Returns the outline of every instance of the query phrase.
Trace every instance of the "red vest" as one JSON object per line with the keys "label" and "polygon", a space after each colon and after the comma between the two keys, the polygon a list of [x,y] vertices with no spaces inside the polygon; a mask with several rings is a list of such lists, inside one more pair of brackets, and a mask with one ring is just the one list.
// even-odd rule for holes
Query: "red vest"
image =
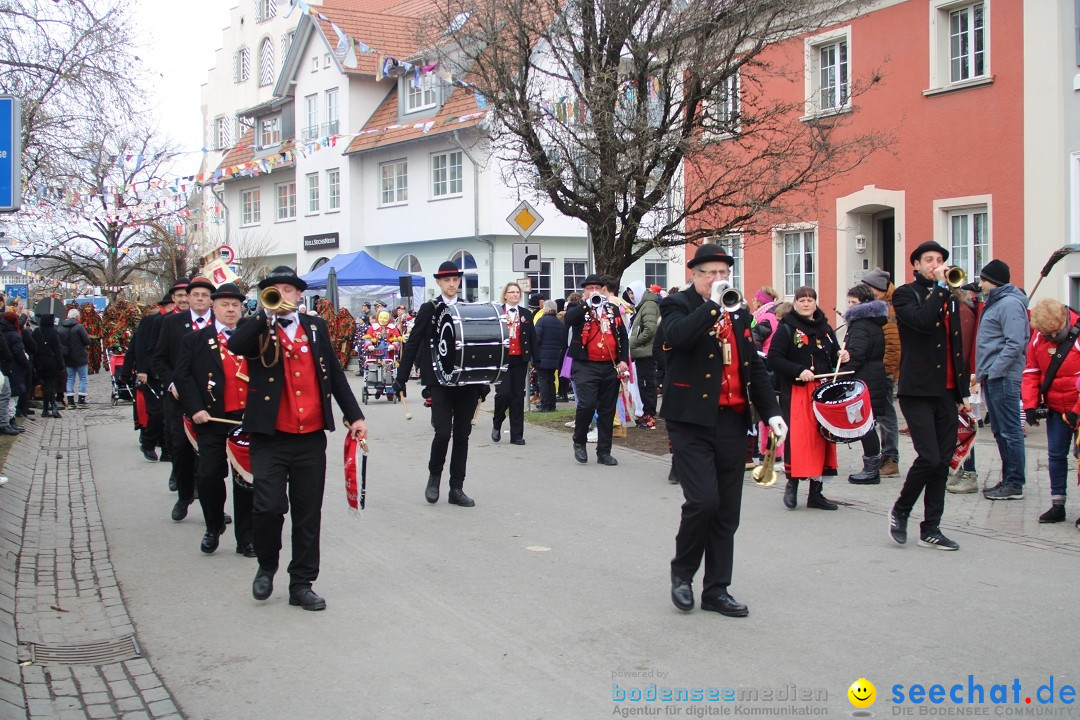
{"label": "red vest", "polygon": [[716,338],[722,349],[725,341],[730,348],[731,356],[731,362],[722,366],[722,381],[718,404],[722,407],[728,407],[740,411],[745,409],[746,402],[741,383],[739,354],[732,323],[729,317],[724,312],[723,321],[723,326],[718,322],[716,328]]}
{"label": "red vest", "polygon": [[299,434],[319,431],[325,429],[317,370],[303,326],[297,329],[296,339],[290,341],[282,329],[278,329],[277,336],[281,346],[281,360],[284,368],[285,382],[275,427],[279,431]]}
{"label": "red vest", "polygon": [[218,337],[219,348],[224,371],[225,383],[224,408],[227,413],[245,410],[248,387],[247,361],[243,356],[235,355],[227,349],[228,338],[223,334],[219,332]]}
{"label": "red vest", "polygon": [[601,314],[601,320],[597,318],[588,310],[589,314],[582,331],[582,343],[586,350],[586,358],[591,361],[601,361],[614,362],[617,357],[617,341],[615,333],[614,324],[618,320],[609,320],[607,332],[603,332],[603,320],[608,319],[606,314]]}
{"label": "red vest", "polygon": [[520,336],[521,314],[520,310],[512,313],[504,304],[504,314],[507,318],[507,322],[510,336],[509,347],[509,354],[512,356],[520,356],[522,353],[522,346]]}

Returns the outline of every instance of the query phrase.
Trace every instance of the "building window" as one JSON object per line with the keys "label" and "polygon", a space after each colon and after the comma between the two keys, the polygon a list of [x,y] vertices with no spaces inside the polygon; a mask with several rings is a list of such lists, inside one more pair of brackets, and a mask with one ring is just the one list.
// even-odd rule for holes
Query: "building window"
{"label": "building window", "polygon": [[475,259],[469,252],[462,250],[454,253],[449,259],[464,273],[460,291],[466,302],[475,302],[478,300],[479,290],[477,268]]}
{"label": "building window", "polygon": [[969,278],[976,278],[978,271],[990,260],[989,213],[985,207],[948,211],[948,223],[950,256],[949,265],[964,269]]}
{"label": "building window", "polygon": [[259,53],[259,87],[273,84],[275,78],[276,72],[274,61],[274,44],[270,38],[266,36],[261,43]]}
{"label": "building window", "polygon": [[324,127],[324,135],[337,135],[339,127],[338,89],[334,88],[326,91],[326,124]]}
{"label": "building window", "polygon": [[250,50],[246,47],[241,47],[234,55],[233,80],[237,83],[241,83],[245,82],[249,79],[251,66]]}
{"label": "building window", "polygon": [[[643,264],[645,269],[644,276],[644,281],[647,289],[653,285],[657,285],[666,290],[667,286],[668,266],[667,262],[661,261],[656,262],[648,261]],[[635,302],[640,302],[641,298],[635,298]]]}
{"label": "building window", "polygon": [[280,52],[282,65],[282,69],[284,69],[284,64],[293,41],[295,31],[290,31],[281,35],[280,42]]}
{"label": "building window", "polygon": [[949,12],[950,81],[954,83],[984,76],[986,72],[986,40],[985,11],[983,3],[977,3],[956,9]]}
{"label": "building window", "polygon": [[332,169],[327,171],[328,203],[327,207],[328,211],[340,210],[341,189],[340,184],[340,173],[339,169]]}
{"label": "building window", "polygon": [[712,99],[705,107],[705,116],[703,120],[703,126],[706,132],[715,137],[721,137],[730,136],[738,132],[741,107],[741,83],[738,70],[731,75],[724,79],[714,94]]}
{"label": "building window", "polygon": [[281,140],[281,120],[280,116],[274,116],[269,118],[264,118],[260,123],[260,147],[264,148],[280,144]]}
{"label": "building window", "polygon": [[709,239],[709,242],[715,243],[721,247],[735,260],[735,264],[730,270],[729,279],[734,287],[742,291],[747,290],[742,286],[743,282],[742,270],[743,262],[744,236],[740,233],[736,232]]}
{"label": "building window", "polygon": [[296,183],[293,181],[276,185],[277,207],[277,220],[282,221],[295,219],[296,215]]}
{"label": "building window", "polygon": [[276,14],[276,0],[255,0],[256,8],[256,22],[264,22],[273,18]]}
{"label": "building window", "polygon": [[[541,268],[539,273],[527,273],[526,276],[529,280],[530,284],[530,293],[542,295],[545,299],[552,300],[552,274],[553,260],[545,260],[541,259]],[[527,305],[528,297],[522,297],[522,304]]]}
{"label": "building window", "polygon": [[566,259],[563,264],[564,266],[563,272],[564,278],[563,282],[564,292],[566,296],[575,292],[580,292],[581,288],[581,284],[587,276],[586,268],[587,264],[586,260]]}
{"label": "building window", "polygon": [[806,81],[807,91],[806,112],[808,116],[841,111],[850,107],[850,67],[849,62],[850,28],[843,28],[805,40]]}
{"label": "building window", "polygon": [[785,295],[792,296],[798,288],[803,286],[816,287],[816,277],[814,269],[814,253],[815,231],[811,230],[783,232]]}
{"label": "building window", "polygon": [[308,206],[307,210],[308,214],[318,213],[320,208],[320,202],[319,173],[310,173],[306,175],[307,201]]}
{"label": "building window", "polygon": [[396,265],[396,269],[400,272],[417,274],[422,272],[421,264],[416,256],[411,254],[407,254],[400,259]]}
{"label": "building window", "polygon": [[408,198],[408,191],[407,182],[408,178],[407,161],[403,159],[380,164],[381,190],[379,203],[383,206],[388,206],[407,203]]}
{"label": "building window", "polygon": [[318,96],[314,94],[305,97],[305,125],[301,135],[303,141],[308,141],[312,140],[318,136],[319,127],[318,118]]}
{"label": "building window", "polygon": [[432,189],[432,198],[441,198],[462,195],[462,151],[452,151],[431,155]]}
{"label": "building window", "polygon": [[312,58],[311,68],[311,72],[317,72],[320,68],[319,62],[319,58],[316,56]]}
{"label": "building window", "polygon": [[224,116],[216,118],[214,122],[215,132],[215,146],[217,150],[224,150],[232,146],[232,122],[230,118]]}
{"label": "building window", "polygon": [[250,189],[242,191],[241,196],[242,206],[241,225],[251,225],[261,223],[261,192],[259,188]]}
{"label": "building window", "polygon": [[401,80],[407,85],[405,112],[410,113],[436,107],[438,103],[438,91],[437,78],[433,75],[428,75],[420,78],[416,83],[413,76],[407,76]]}

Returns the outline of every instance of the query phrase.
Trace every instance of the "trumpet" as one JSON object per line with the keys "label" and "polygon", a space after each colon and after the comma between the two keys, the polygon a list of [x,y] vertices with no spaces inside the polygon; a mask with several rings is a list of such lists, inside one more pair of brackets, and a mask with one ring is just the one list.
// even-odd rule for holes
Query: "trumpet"
{"label": "trumpet", "polygon": [[774,485],[777,479],[775,468],[775,463],[779,438],[778,435],[770,430],[769,440],[765,455],[762,464],[754,467],[751,474],[754,484],[760,487],[768,487]]}
{"label": "trumpet", "polygon": [[727,280],[717,281],[717,283],[714,288],[718,285],[720,289],[720,304],[726,312],[736,312],[741,306],[744,299],[742,293],[735,288]]}
{"label": "trumpet", "polygon": [[945,273],[946,282],[950,287],[955,288],[961,287],[962,285],[966,284],[967,278],[966,272],[961,267],[950,267]]}
{"label": "trumpet", "polygon": [[262,290],[259,295],[260,302],[265,309],[269,311],[283,310],[286,312],[291,312],[297,309],[297,306],[291,302],[284,299],[281,293],[276,287],[271,286]]}

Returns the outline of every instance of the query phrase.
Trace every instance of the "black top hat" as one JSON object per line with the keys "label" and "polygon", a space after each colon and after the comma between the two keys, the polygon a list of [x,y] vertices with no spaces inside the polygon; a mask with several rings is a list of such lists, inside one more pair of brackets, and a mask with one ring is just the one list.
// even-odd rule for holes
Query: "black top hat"
{"label": "black top hat", "polygon": [[158,301],[157,305],[163,306],[175,303],[171,296],[171,293],[166,293],[162,298],[162,299]]}
{"label": "black top hat", "polygon": [[293,269],[286,266],[278,266],[259,282],[258,286],[260,290],[278,284],[287,284],[291,285],[302,292],[308,288],[307,283],[298,277]]}
{"label": "black top hat", "polygon": [[438,271],[432,276],[436,279],[451,277],[462,277],[464,273],[453,261],[445,261],[440,264]]}
{"label": "black top hat", "polygon": [[734,258],[725,251],[721,246],[713,244],[704,244],[697,248],[694,258],[687,263],[687,267],[692,269],[698,265],[707,262],[723,262],[727,264],[729,268],[734,266],[735,262]]}
{"label": "black top hat", "polygon": [[184,277],[179,277],[181,278],[177,278],[173,285],[168,292],[170,294],[176,291],[181,290],[186,290],[189,283],[188,278]]}
{"label": "black top hat", "polygon": [[586,277],[582,282],[581,288],[584,288],[591,285],[606,287],[606,283],[602,277],[598,274],[593,273]]}
{"label": "black top hat", "polygon": [[217,288],[211,281],[204,277],[198,276],[194,277],[188,282],[187,287],[188,292],[197,288],[203,288],[208,289],[211,293],[215,292]]}
{"label": "black top hat", "polygon": [[227,282],[218,287],[216,291],[212,293],[211,297],[213,300],[222,299],[233,299],[243,301],[247,298],[239,289],[235,283]]}
{"label": "black top hat", "polygon": [[943,261],[947,261],[949,257],[949,251],[937,242],[931,240],[922,243],[913,250],[909,258],[909,262],[913,264],[919,261],[924,253],[934,251],[941,253]]}

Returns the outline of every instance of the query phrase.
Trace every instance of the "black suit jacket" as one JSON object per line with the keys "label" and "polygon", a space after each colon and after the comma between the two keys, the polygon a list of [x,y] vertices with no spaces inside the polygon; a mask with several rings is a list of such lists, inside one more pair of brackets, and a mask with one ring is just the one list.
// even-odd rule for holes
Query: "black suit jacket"
{"label": "black suit jacket", "polygon": [[135,332],[133,344],[135,351],[136,372],[147,374],[149,378],[156,378],[153,368],[153,363],[162,320],[167,316],[159,311],[143,317],[140,321]]}
{"label": "black suit jacket", "polygon": [[[160,381],[162,388],[167,390],[174,381],[175,368],[180,352],[184,337],[193,333],[193,326],[190,309],[185,311],[164,316],[160,322],[160,327],[157,344],[152,363],[153,374]],[[209,315],[210,321],[207,326],[213,326],[213,316],[211,311]]]}
{"label": "black suit jacket", "polygon": [[442,301],[432,300],[423,303],[418,310],[412,330],[402,352],[401,359],[397,374],[396,381],[402,385],[406,384],[414,364],[419,363],[421,382],[425,387],[438,384],[430,354],[431,343],[436,333],[435,325],[437,321],[436,308],[440,309],[443,305]]}
{"label": "black suit jacket", "polygon": [[[263,365],[272,361],[274,356],[273,348],[278,345],[276,328],[268,327],[266,314],[261,311],[256,315],[241,320],[230,341],[232,351],[247,357],[249,377],[248,396],[243,428],[246,432],[270,435],[274,434],[278,409],[285,383],[283,361],[279,360],[268,368]],[[333,431],[336,427],[330,400],[334,398],[350,424],[364,417],[335,354],[327,324],[319,316],[299,315],[298,320],[308,338],[318,377],[325,429]],[[264,357],[260,357],[260,346],[269,339],[269,348]]]}
{"label": "black suit jacket", "polygon": [[[570,341],[568,353],[571,358],[578,359],[587,359],[582,343],[582,334],[587,313],[591,311],[584,302],[575,302],[568,305],[564,315],[564,322],[570,330]],[[615,358],[616,362],[629,362],[629,341],[624,319],[621,312],[615,304],[609,303],[603,306],[614,324],[614,333],[616,338],[617,350]]]}
{"label": "black suit jacket", "polygon": [[[947,373],[947,347],[951,347],[955,388],[952,399],[959,403],[969,395],[969,374],[963,356],[963,343],[958,301],[949,290],[923,280],[917,280],[894,289],[893,302],[901,343],[900,376],[897,395],[936,397],[946,393]],[[945,316],[948,317],[949,334],[946,331]]]}
{"label": "black suit jacket", "polygon": [[[520,317],[519,334],[519,338],[522,348],[522,358],[525,362],[532,363],[539,363],[538,349],[535,332],[535,326],[533,322],[532,311],[527,308],[518,307],[517,313]],[[499,308],[505,313],[505,305]]]}
{"label": "black suit jacket", "polygon": [[[209,325],[201,330],[184,336],[175,368],[173,381],[180,396],[180,402],[185,412],[189,417],[202,410],[216,417],[224,417],[225,370],[221,359],[216,326]],[[221,429],[231,429],[221,423]],[[234,374],[236,369],[230,368]]]}
{"label": "black suit jacket", "polygon": [[[700,296],[694,289],[670,294],[660,305],[667,370],[661,416],[667,419],[715,428],[723,371],[723,356],[720,344],[710,333],[722,309],[715,303]],[[751,314],[745,308],[729,314],[736,339],[740,379],[747,402],[757,409],[760,417],[766,419],[781,414],[766,368],[754,345],[750,331]],[[745,415],[747,428],[752,424],[752,412],[746,411]]]}

